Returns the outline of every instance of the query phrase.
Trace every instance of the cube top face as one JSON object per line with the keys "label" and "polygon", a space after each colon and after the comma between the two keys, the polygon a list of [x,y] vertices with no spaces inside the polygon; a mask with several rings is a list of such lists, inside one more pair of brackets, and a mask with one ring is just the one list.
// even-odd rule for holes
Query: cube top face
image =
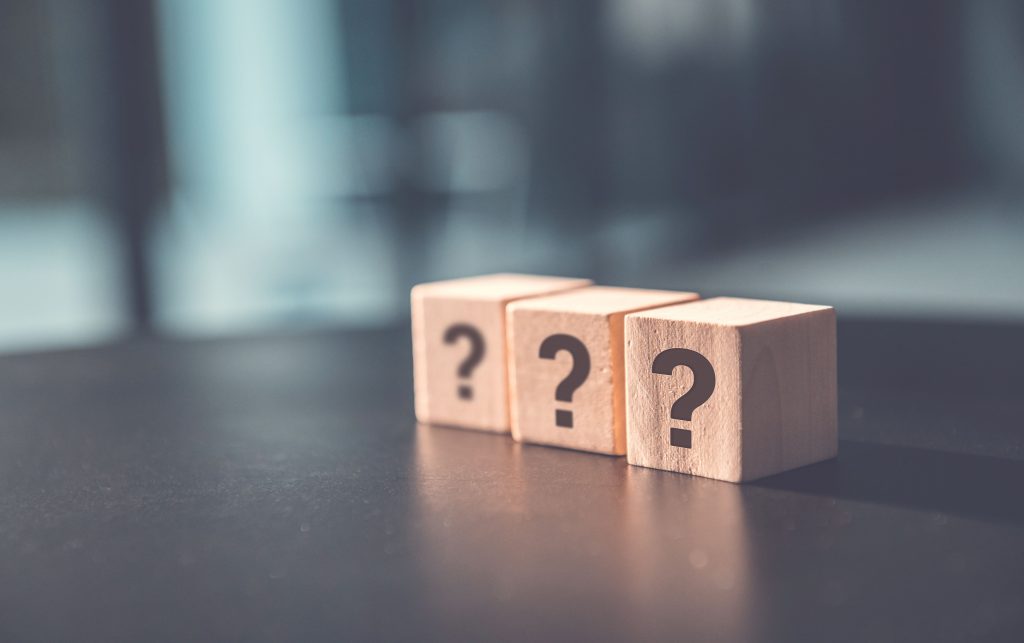
{"label": "cube top face", "polygon": [[737,327],[747,326],[810,313],[833,310],[830,306],[803,304],[766,300],[724,297],[718,297],[700,301],[693,305],[665,307],[655,310],[646,311],[645,315],[662,319],[706,323],[714,325]]}
{"label": "cube top face", "polygon": [[513,310],[538,310],[550,312],[563,312],[607,316],[626,313],[699,299],[699,295],[689,292],[654,290],[599,286],[592,286],[571,291],[525,300],[513,304]]}
{"label": "cube top face", "polygon": [[526,297],[538,296],[590,285],[591,280],[581,279],[507,273],[494,274],[420,284],[414,287],[413,296],[484,301],[507,302]]}
{"label": "cube top face", "polygon": [[509,343],[513,398],[513,437],[519,441],[563,447],[613,455],[624,455],[626,446],[625,424],[624,347],[622,324],[625,315],[635,310],[696,299],[695,293],[600,287],[591,287],[560,294],[515,302],[508,306]]}
{"label": "cube top face", "polygon": [[735,482],[751,480],[833,457],[837,453],[835,312],[831,307],[721,298],[640,312],[626,316],[626,349],[628,461],[636,465],[681,472]]}
{"label": "cube top face", "polygon": [[520,297],[545,294],[588,285],[589,280],[519,275],[495,275],[419,285],[414,288],[411,297],[416,418],[423,423],[442,424],[498,432],[508,432],[510,428],[505,321],[505,303]]}

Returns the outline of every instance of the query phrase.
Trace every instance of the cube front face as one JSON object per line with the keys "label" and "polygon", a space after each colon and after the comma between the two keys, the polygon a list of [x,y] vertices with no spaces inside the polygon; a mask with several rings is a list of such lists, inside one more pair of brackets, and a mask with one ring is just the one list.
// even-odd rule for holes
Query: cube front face
{"label": "cube front face", "polygon": [[[837,454],[835,313],[831,308],[723,298],[696,303],[692,309],[667,308],[626,316],[626,332],[628,461],[632,464],[736,482],[751,480],[833,457]],[[689,440],[673,440],[673,428],[689,431]]]}
{"label": "cube front face", "polygon": [[504,307],[503,302],[423,297],[413,303],[415,358],[416,364],[416,415],[419,422],[456,426],[495,432],[508,432],[510,428],[507,389]]}
{"label": "cube front face", "polygon": [[[740,335],[736,328],[700,323],[684,323],[652,317],[631,315],[626,318],[626,405],[629,464],[680,472],[731,481],[742,480],[742,429],[740,359]],[[694,386],[699,376],[701,385]]]}
{"label": "cube front face", "polygon": [[624,427],[616,427],[614,398],[615,390],[611,322],[606,315],[516,309],[514,304],[509,312],[509,339],[511,355],[513,414],[513,437],[520,441],[619,455],[625,452]]}

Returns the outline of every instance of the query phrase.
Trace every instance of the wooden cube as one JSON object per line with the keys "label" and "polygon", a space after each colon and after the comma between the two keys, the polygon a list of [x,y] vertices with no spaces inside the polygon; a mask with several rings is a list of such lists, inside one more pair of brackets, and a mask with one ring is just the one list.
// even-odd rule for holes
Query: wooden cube
{"label": "wooden cube", "polygon": [[593,286],[564,293],[516,302],[508,307],[509,342],[511,357],[510,367],[512,387],[512,433],[516,440],[614,455],[624,455],[626,451],[623,319],[627,313],[668,304],[696,300],[696,293]]}
{"label": "wooden cube", "polygon": [[837,456],[837,418],[836,333],[835,311],[831,307],[735,298],[715,298],[681,306],[671,306],[632,314],[626,317],[626,350],[628,463],[735,482],[748,481]]}
{"label": "wooden cube", "polygon": [[590,280],[511,274],[491,275],[423,284],[413,287],[411,295],[415,404],[416,418],[423,423],[442,424],[495,432],[508,432],[510,427],[505,320],[505,306],[513,300],[558,292],[590,285]]}

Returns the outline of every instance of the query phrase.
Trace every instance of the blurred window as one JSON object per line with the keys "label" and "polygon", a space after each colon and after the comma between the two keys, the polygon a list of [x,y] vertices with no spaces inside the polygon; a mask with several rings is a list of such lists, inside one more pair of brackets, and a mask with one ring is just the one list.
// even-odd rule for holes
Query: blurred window
{"label": "blurred window", "polygon": [[0,5],[0,351],[86,344],[109,338],[129,327],[122,299],[117,234],[109,213],[96,192],[97,174],[87,161],[91,154],[89,132],[96,109],[96,57],[78,47],[95,37],[95,22],[74,3],[9,0]]}

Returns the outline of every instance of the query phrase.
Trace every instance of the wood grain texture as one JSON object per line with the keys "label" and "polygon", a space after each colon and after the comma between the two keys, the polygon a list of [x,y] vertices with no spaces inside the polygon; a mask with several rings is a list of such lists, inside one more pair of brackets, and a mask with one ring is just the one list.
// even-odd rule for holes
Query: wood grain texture
{"label": "wood grain texture", "polygon": [[[506,432],[510,430],[505,322],[505,307],[510,302],[522,298],[549,294],[590,285],[590,280],[513,274],[496,274],[477,277],[421,284],[412,288],[411,299],[415,403],[416,416],[420,422],[449,425],[495,432]],[[460,376],[459,370],[471,352],[471,338],[457,332],[450,343],[445,341],[446,333],[456,325],[468,325],[477,331],[482,342],[482,357],[466,376]]]}
{"label": "wood grain texture", "polygon": [[[519,441],[570,448],[612,455],[624,455],[626,451],[625,413],[625,377],[623,319],[628,312],[698,299],[696,293],[594,286],[560,294],[514,302],[508,308],[513,438]],[[539,356],[540,347],[547,338],[561,333],[581,340],[589,357],[590,369],[586,379],[573,393],[571,402],[557,401],[555,393],[560,383],[570,372],[575,359],[564,349],[548,360]],[[559,412],[572,414],[572,428],[557,425],[556,418]]]}
{"label": "wood grain texture", "polygon": [[[734,298],[716,298],[681,306],[671,306],[627,315],[625,328],[628,461],[632,464],[736,482],[752,480],[834,457],[838,451],[837,420],[835,312],[832,307]],[[672,347],[693,350],[707,358],[714,369],[715,387],[708,400],[692,411],[690,422],[671,418],[672,404],[694,386],[694,372],[686,366],[677,366],[670,376],[651,372],[655,357]],[[670,444],[671,428],[688,429],[692,442],[690,449]]]}

